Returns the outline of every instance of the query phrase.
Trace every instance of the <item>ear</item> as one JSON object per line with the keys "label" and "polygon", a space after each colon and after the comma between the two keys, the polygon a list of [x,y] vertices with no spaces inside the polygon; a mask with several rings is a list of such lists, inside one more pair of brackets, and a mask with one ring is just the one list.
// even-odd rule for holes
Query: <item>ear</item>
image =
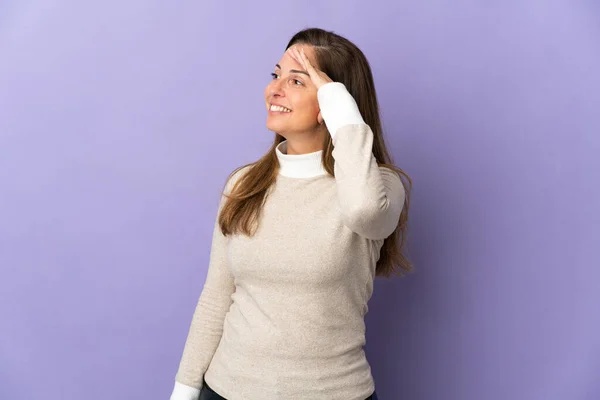
{"label": "ear", "polygon": [[317,119],[319,124],[321,125],[325,122],[324,121],[320,110],[317,117]]}

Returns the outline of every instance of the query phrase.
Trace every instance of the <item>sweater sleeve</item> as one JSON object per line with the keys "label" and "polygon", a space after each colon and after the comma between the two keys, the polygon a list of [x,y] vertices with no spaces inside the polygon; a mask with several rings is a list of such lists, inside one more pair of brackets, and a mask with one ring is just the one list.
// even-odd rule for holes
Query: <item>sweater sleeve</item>
{"label": "sweater sleeve", "polygon": [[318,89],[318,98],[322,116],[332,138],[333,146],[334,170],[337,189],[339,206],[346,225],[350,229],[360,235],[373,240],[385,239],[396,230],[405,199],[405,189],[397,172],[385,167],[379,167],[373,153],[374,134],[369,126],[364,122],[354,99],[341,82],[329,82]]}
{"label": "sweater sleeve", "polygon": [[[213,230],[210,256],[207,276],[193,315],[177,373],[175,377],[175,385],[169,400],[196,400],[199,396],[203,381],[203,377],[216,350],[222,335],[224,320],[232,302],[231,297],[235,290],[234,280],[227,263],[227,245],[228,239],[221,232],[218,221],[218,217],[226,199],[223,194],[220,200],[216,219]],[[241,173],[240,169],[227,183],[224,192],[228,194]]]}

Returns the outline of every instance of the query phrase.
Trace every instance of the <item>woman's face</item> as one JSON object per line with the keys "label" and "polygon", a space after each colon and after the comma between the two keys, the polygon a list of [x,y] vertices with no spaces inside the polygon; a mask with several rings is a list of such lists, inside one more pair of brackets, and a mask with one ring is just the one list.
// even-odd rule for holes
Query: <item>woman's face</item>
{"label": "woman's face", "polygon": [[[275,67],[273,73],[273,79],[267,86],[264,93],[267,110],[267,120],[266,124],[268,129],[288,138],[289,134],[314,132],[320,125],[318,119],[320,111],[317,96],[317,90],[304,68],[286,51]],[[317,66],[313,47],[309,45],[297,45],[304,48],[305,53],[313,65]]]}

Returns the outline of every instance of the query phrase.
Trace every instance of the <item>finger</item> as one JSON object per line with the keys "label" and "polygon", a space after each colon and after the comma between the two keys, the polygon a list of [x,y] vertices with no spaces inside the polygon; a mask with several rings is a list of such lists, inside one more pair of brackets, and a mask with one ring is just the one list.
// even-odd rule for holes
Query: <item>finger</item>
{"label": "finger", "polygon": [[305,67],[310,74],[311,70],[316,73],[316,70],[312,65],[309,60],[304,51],[304,49],[302,49],[301,52],[301,56],[305,64]]}
{"label": "finger", "polygon": [[319,76],[315,68],[313,67],[305,53],[303,49],[302,48],[299,52],[296,48],[296,50],[301,61],[301,64],[306,71],[308,72],[309,76],[314,83],[318,82],[319,78]]}
{"label": "finger", "polygon": [[302,65],[302,64],[295,50],[296,50],[294,46],[293,46],[288,49],[288,51],[289,55],[297,62]]}
{"label": "finger", "polygon": [[305,53],[304,52],[302,48],[298,53],[302,61],[302,63],[305,69],[308,71],[310,67],[310,64],[306,57]]}
{"label": "finger", "polygon": [[302,56],[302,53],[297,49],[299,48],[295,47],[295,51],[297,58],[299,62],[303,67],[305,69],[307,69],[307,66],[305,60]]}

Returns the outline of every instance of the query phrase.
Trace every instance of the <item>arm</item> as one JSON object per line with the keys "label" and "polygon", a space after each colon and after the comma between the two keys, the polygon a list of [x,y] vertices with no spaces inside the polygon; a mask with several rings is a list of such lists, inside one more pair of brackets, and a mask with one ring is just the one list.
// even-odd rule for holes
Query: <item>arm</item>
{"label": "arm", "polygon": [[[227,264],[227,238],[221,233],[218,221],[218,216],[225,202],[226,198],[222,195],[219,206],[213,232],[209,265],[206,280],[193,315],[183,353],[175,379],[175,386],[169,400],[198,400],[203,381],[203,377],[216,350],[222,335],[224,320],[231,304],[231,296],[235,290],[234,279]],[[240,175],[240,170],[229,181],[225,189],[226,194],[232,188],[235,178]]]}
{"label": "arm", "polygon": [[339,205],[346,224],[351,230],[367,238],[374,240],[387,238],[397,227],[405,198],[405,190],[398,174],[394,171],[384,167],[379,167],[372,152],[374,136],[370,127],[364,122],[354,99],[341,82],[329,82],[320,87],[317,93],[322,116],[331,135],[334,147],[332,155],[335,161],[334,168]]}
{"label": "arm", "polygon": [[317,90],[320,112],[332,137],[333,147],[334,169],[340,209],[345,223],[351,230],[369,239],[378,240],[387,238],[397,228],[405,197],[405,191],[399,175],[394,171],[378,166],[373,153],[373,133],[370,127],[365,124],[355,101],[342,83],[335,82],[322,71],[316,69],[306,55],[303,49],[298,50],[297,45],[292,45],[286,52],[305,68]]}

